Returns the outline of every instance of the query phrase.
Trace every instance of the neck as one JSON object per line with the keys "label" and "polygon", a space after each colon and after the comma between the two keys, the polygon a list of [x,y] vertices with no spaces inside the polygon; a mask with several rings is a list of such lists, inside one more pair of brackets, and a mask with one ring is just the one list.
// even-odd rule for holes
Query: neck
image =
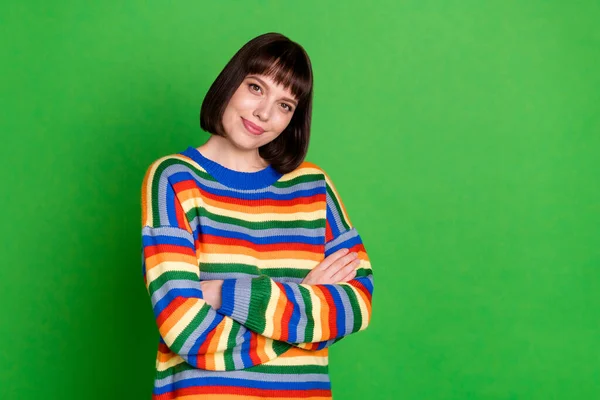
{"label": "neck", "polygon": [[259,171],[267,167],[268,163],[259,156],[258,149],[253,149],[249,150],[241,149],[232,144],[228,139],[221,136],[211,135],[209,139],[197,149],[206,157],[232,170],[243,172],[254,172]]}

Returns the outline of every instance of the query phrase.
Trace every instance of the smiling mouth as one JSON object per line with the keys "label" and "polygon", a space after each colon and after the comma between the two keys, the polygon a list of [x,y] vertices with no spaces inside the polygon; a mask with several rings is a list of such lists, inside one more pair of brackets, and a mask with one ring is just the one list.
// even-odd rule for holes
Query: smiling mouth
{"label": "smiling mouth", "polygon": [[264,133],[264,129],[263,129],[248,121],[242,117],[242,121],[246,129],[251,133],[255,135],[259,135],[263,133]]}

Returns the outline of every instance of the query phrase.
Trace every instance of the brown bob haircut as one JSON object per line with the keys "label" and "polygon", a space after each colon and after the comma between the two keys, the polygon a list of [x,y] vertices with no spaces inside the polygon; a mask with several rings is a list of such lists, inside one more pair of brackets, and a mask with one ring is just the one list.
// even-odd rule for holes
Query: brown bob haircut
{"label": "brown bob haircut", "polygon": [[202,103],[200,114],[200,126],[205,132],[226,137],[222,123],[223,114],[233,94],[249,73],[270,76],[277,84],[281,84],[287,89],[299,100],[291,120],[285,130],[275,139],[259,148],[259,155],[269,163],[278,173],[287,173],[297,168],[305,159],[308,149],[310,135],[313,89],[313,75],[310,60],[303,47],[281,34],[272,32],[263,34],[247,42],[231,59],[217,77],[209,89]]}

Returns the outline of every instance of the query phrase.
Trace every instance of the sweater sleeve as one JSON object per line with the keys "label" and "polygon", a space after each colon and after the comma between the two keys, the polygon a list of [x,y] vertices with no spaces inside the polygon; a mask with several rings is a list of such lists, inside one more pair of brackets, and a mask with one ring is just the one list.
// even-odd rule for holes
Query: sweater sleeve
{"label": "sweater sleeve", "polygon": [[331,344],[350,334],[366,329],[370,321],[373,289],[373,276],[370,261],[361,238],[356,229],[351,223],[342,201],[329,176],[323,171],[326,185],[326,230],[325,257],[342,248],[347,248],[358,253],[359,262],[355,278],[347,282],[314,285],[277,282],[265,275],[254,278],[225,279],[222,289],[222,304],[218,311],[229,316],[254,331],[275,339],[293,343],[312,343],[317,348]]}
{"label": "sweater sleeve", "polygon": [[169,172],[181,165],[170,159],[155,162],[147,171],[142,186],[142,269],[144,281],[149,295],[162,343],[192,366],[200,369],[221,371],[243,369],[272,360],[291,348],[291,344],[265,337],[215,310],[204,300],[200,284],[196,240],[168,177]]}

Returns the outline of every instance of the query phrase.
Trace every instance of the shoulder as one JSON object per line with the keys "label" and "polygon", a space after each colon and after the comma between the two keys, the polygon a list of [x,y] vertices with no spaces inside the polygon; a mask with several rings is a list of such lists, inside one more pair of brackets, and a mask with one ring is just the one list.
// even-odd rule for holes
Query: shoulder
{"label": "shoulder", "polygon": [[299,173],[306,174],[323,174],[324,172],[322,168],[320,166],[313,162],[309,161],[303,161],[296,169]]}
{"label": "shoulder", "polygon": [[301,170],[303,174],[309,174],[316,175],[320,176],[320,180],[321,178],[328,187],[333,185],[331,177],[325,169],[321,166],[313,162],[309,161],[304,161],[297,169],[296,171]]}
{"label": "shoulder", "polygon": [[171,154],[165,155],[150,163],[145,172],[144,177],[144,185],[153,182],[164,180],[169,180],[170,177],[177,173],[197,170],[201,167],[197,163],[187,156],[181,153],[175,153]]}
{"label": "shoulder", "polygon": [[280,181],[289,181],[310,182],[316,183],[320,186],[325,186],[325,184],[329,179],[327,174],[323,168],[317,164],[313,162],[309,161],[303,161],[296,169],[283,175]]}

